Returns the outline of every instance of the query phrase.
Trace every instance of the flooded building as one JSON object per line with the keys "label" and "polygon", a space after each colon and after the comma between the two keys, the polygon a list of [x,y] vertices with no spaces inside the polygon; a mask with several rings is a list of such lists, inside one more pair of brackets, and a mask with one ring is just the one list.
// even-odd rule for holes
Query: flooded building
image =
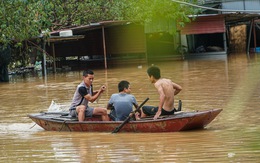
{"label": "flooded building", "polygon": [[225,22],[226,32],[227,48],[228,52],[255,52],[258,46],[260,46],[260,38],[258,37],[260,30],[258,23],[259,23],[260,4],[260,0],[239,0],[235,1],[223,0],[219,1],[211,0],[206,0],[204,6],[208,6],[212,8],[211,10],[207,9],[203,10],[205,14],[214,14],[223,15]]}
{"label": "flooded building", "polygon": [[146,30],[143,24],[123,21],[105,21],[77,27],[61,31],[55,31],[51,32],[51,36],[46,44],[46,50],[50,56],[52,61],[50,67],[54,67],[54,71],[61,68],[75,70],[90,67],[96,67],[107,68],[117,64],[124,64],[133,63],[137,65],[140,65],[147,62],[148,60],[168,58],[168,59],[181,57],[175,52],[176,44],[173,36],[166,32],[154,32],[150,29]]}
{"label": "flooded building", "polygon": [[[140,65],[150,60],[154,60],[185,59],[185,57],[203,55],[226,55],[230,52],[243,51],[256,51],[260,45],[260,38],[256,38],[259,32],[258,20],[259,14],[255,9],[260,8],[260,1],[256,0],[242,1],[206,1],[201,7],[202,14],[190,17],[192,22],[186,24],[184,28],[180,28],[176,35],[171,34],[162,29],[158,31],[151,29],[152,26],[146,26],[135,22],[119,21],[109,21],[94,23],[68,29],[72,31],[70,36],[62,36],[60,31],[52,31],[51,37],[46,45],[46,50],[52,60],[49,64],[54,70],[62,68],[75,70],[87,67],[96,67],[107,68],[117,64],[123,64],[132,63]],[[166,28],[176,28],[176,23],[171,26]],[[163,26],[164,22],[160,20],[159,25]]]}

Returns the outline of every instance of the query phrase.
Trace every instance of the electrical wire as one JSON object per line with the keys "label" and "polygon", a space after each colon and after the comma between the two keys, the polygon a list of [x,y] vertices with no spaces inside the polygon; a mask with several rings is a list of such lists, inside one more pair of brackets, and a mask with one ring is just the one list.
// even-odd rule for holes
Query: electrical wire
{"label": "electrical wire", "polygon": [[260,13],[260,10],[240,10],[224,9],[219,9],[203,6],[202,6],[190,3],[182,1],[174,0],[172,0],[170,1],[178,3],[191,6],[204,9],[217,11],[224,12],[234,12],[249,13]]}

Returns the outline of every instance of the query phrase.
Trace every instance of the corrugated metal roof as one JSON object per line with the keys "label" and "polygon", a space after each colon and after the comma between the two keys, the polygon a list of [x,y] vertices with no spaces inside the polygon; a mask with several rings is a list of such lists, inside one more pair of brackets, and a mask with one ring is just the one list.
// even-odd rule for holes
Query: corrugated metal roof
{"label": "corrugated metal roof", "polygon": [[223,15],[218,15],[216,16],[204,16],[196,17],[195,21],[191,21],[191,23],[186,24],[184,28],[181,28],[181,34],[187,34],[185,35],[192,34],[199,34],[216,33],[224,33],[225,31],[225,21]]}
{"label": "corrugated metal roof", "polygon": [[72,30],[74,35],[75,31],[76,33],[82,31],[92,30],[102,28],[102,26],[106,27],[120,25],[128,24],[131,22],[127,21],[101,21],[103,22],[90,23],[90,24],[78,26],[65,29],[58,30],[50,32],[51,35],[55,35],[59,34],[60,31],[68,30]]}
{"label": "corrugated metal roof", "polygon": [[228,2],[227,0],[222,2],[222,9],[226,9],[239,10],[259,10],[260,8],[260,1],[258,0],[249,0],[231,1],[229,0]]}

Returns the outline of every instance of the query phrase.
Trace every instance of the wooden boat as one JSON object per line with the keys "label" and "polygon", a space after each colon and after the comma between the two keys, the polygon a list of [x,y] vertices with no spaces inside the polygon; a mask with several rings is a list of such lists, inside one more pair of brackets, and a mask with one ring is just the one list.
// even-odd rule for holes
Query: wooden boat
{"label": "wooden boat", "polygon": [[[154,121],[152,117],[148,118],[143,118],[137,121],[130,121],[121,128],[120,132],[173,132],[190,130],[199,129],[206,127],[209,123],[213,121],[218,114],[223,110],[221,109],[213,109],[211,110],[202,111],[182,112],[178,112],[174,115],[162,116],[155,120]],[[87,118],[85,122],[80,122],[76,119],[69,116],[68,113],[62,112],[43,112],[41,113],[32,114],[28,115],[34,122],[44,129],[48,131],[60,131],[83,132],[111,132],[124,121],[101,121],[101,117],[97,117]]]}

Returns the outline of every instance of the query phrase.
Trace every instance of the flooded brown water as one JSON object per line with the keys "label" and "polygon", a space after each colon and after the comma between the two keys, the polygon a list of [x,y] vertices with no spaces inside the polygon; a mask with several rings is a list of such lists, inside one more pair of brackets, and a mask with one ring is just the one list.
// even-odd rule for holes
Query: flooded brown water
{"label": "flooded brown water", "polygon": [[[120,133],[116,134],[104,133],[87,133],[55,132],[45,131],[31,121],[26,115],[47,110],[52,100],[64,105],[69,106],[76,87],[81,81],[81,71],[59,73],[55,75],[48,74],[47,79],[39,75],[23,78],[19,76],[13,76],[9,83],[0,83],[0,131],[1,135],[0,140],[0,162],[191,162],[257,162],[260,158],[260,74],[260,55],[254,55],[249,58],[244,54],[233,54],[227,57],[193,59],[181,61],[168,61],[149,64],[155,64],[161,68],[162,76],[171,79],[182,86],[184,90],[175,98],[183,100],[183,111],[198,110],[204,110],[216,108],[222,108],[223,110],[218,117],[203,130],[198,130],[186,132],[164,133]],[[94,106],[106,106],[111,94],[117,92],[117,83],[121,80],[128,80],[131,84],[132,92],[140,103],[147,97],[151,97],[147,104],[152,105],[158,105],[158,97],[154,86],[150,83],[146,74],[147,65],[132,64],[132,65],[109,68],[108,70],[94,69],[95,74],[94,87],[99,88],[102,84],[106,84],[108,89],[102,96],[98,103],[90,104]]]}

